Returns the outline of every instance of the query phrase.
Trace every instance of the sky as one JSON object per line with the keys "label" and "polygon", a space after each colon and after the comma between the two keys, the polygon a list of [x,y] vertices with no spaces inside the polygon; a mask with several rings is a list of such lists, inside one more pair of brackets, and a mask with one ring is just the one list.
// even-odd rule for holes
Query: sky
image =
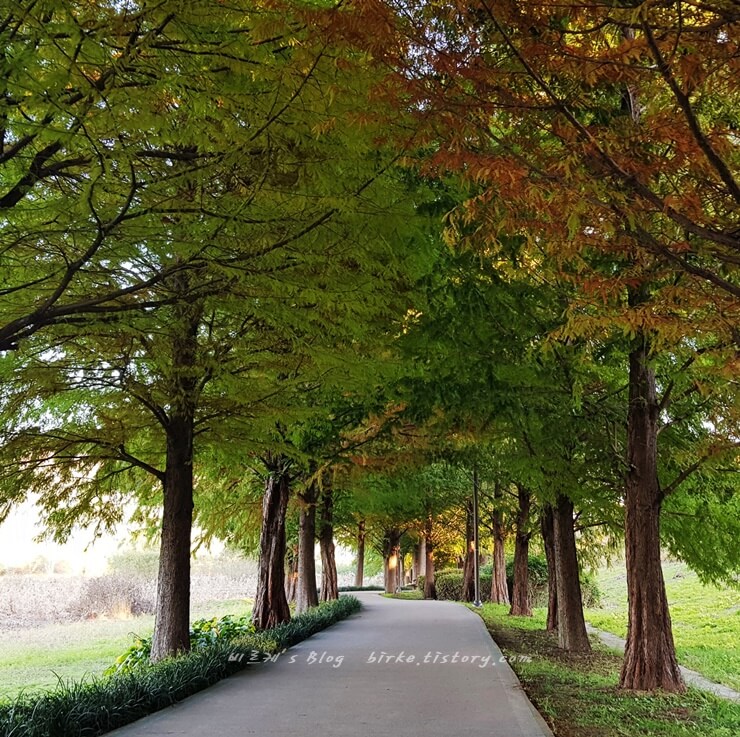
{"label": "sky", "polygon": [[38,537],[44,530],[39,524],[39,515],[33,501],[29,500],[13,509],[5,522],[0,525],[0,567],[25,567],[41,557],[47,561],[46,572],[52,572],[55,565],[66,563],[65,568],[71,573],[97,575],[105,571],[107,558],[118,551],[121,546],[129,542],[130,537],[128,529],[121,529],[117,535],[105,537],[93,542],[93,532],[89,530],[77,530],[66,544],[61,545],[49,540],[38,541]]}

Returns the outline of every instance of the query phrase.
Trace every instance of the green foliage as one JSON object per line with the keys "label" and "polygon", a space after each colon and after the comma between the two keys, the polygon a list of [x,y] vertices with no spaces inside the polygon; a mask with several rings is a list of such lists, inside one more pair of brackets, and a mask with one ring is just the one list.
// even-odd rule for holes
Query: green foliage
{"label": "green foliage", "polygon": [[[439,573],[439,575],[435,574],[435,585],[438,599],[443,600],[447,600],[462,601],[463,583],[463,572],[457,571]],[[480,575],[480,592],[481,600],[485,600],[490,599],[492,580],[490,575]]]}
{"label": "green foliage", "polygon": [[[529,571],[529,598],[533,606],[541,605],[544,596],[546,598],[548,576],[546,560],[538,556],[530,556],[528,561]],[[438,599],[462,601],[463,588],[463,572],[459,569],[443,569],[435,573],[435,583]],[[491,565],[480,567],[480,590],[481,600],[485,601],[490,598],[492,582],[492,570]],[[510,593],[513,587],[513,560],[508,560],[507,565],[507,582]]]}
{"label": "green foliage", "polygon": [[580,577],[580,582],[583,607],[586,608],[597,607],[601,605],[602,597],[602,593],[599,585],[597,576],[593,572],[587,571],[582,571]]}
{"label": "green foliage", "polygon": [[[197,651],[210,646],[217,642],[232,641],[239,637],[254,634],[255,630],[249,615],[238,617],[227,615],[221,618],[203,619],[192,622],[190,630],[190,645],[192,651]],[[151,655],[152,636],[144,637],[136,636],[133,644],[122,654],[117,658],[114,664],[106,673],[111,674],[117,672],[130,670],[143,664],[148,663]]]}
{"label": "green foliage", "polygon": [[[529,579],[531,585],[539,586],[547,583],[548,577],[548,573],[547,562],[545,558],[540,556],[529,556],[528,561]],[[512,585],[514,573],[514,562],[513,558],[508,558],[506,565],[506,572],[507,582]]]}
{"label": "green foliage", "polygon": [[144,668],[139,668],[109,677],[98,678],[92,677],[76,682],[61,683],[54,691],[40,697],[22,695],[10,703],[0,704],[0,734],[4,737],[79,737],[83,735],[100,735],[175,703],[231,674],[244,666],[228,659],[234,647],[227,643],[219,643],[206,649]]}
{"label": "green foliage", "polygon": [[60,683],[56,690],[40,697],[22,695],[12,702],[0,703],[0,737],[95,737],[173,704],[258,660],[274,655],[358,610],[361,604],[354,597],[343,597],[336,601],[324,603],[274,630],[246,635],[239,634],[239,619],[224,627],[229,636],[211,638],[214,628],[204,627],[204,637],[208,642],[193,652],[157,663],[125,668],[103,678],[92,678],[74,683]]}

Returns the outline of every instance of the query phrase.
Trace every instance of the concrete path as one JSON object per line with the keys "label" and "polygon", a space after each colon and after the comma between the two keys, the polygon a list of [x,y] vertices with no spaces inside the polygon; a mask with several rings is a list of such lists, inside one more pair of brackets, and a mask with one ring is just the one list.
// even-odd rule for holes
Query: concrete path
{"label": "concrete path", "polygon": [[551,733],[526,696],[513,672],[486,631],[481,619],[462,605],[448,602],[404,601],[386,599],[374,593],[360,593],[363,611],[288,650],[275,661],[255,665],[178,704],[111,733],[117,737],[199,736],[240,737],[251,735],[266,737],[474,737],[551,737]]}
{"label": "concrete path", "polygon": [[[679,665],[679,668],[686,684],[711,693],[727,700],[740,703],[740,693],[724,685],[713,682],[697,672]],[[587,631],[591,634],[595,635],[608,647],[623,653],[626,645],[627,641],[611,633],[605,632],[587,624]]]}

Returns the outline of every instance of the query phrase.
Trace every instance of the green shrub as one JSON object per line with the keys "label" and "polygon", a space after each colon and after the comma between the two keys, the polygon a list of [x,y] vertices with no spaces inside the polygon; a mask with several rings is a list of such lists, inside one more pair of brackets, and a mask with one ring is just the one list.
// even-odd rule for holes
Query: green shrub
{"label": "green shrub", "polygon": [[[529,590],[528,594],[531,606],[540,606],[546,604],[547,598],[547,564],[545,559],[537,556],[530,556],[528,561],[529,571]],[[435,582],[438,598],[448,600],[461,600],[463,587],[463,573],[461,569],[445,569],[435,574]],[[480,596],[482,601],[489,601],[492,584],[492,566],[482,566],[480,572]],[[510,596],[513,588],[513,559],[507,563],[507,580]]]}
{"label": "green shrub", "polygon": [[[548,570],[546,558],[539,556],[529,556],[528,561],[529,577],[530,583],[535,585],[546,584],[548,580]],[[510,589],[513,584],[513,577],[514,559],[507,560],[506,569],[507,582],[509,582]]]}
{"label": "green shrub", "polygon": [[601,598],[602,594],[597,582],[596,576],[592,572],[582,571],[580,577],[581,588],[583,604],[584,608],[592,608],[601,606]]}
{"label": "green shrub", "polygon": [[435,586],[438,599],[459,601],[462,600],[462,594],[463,578],[462,571],[456,571],[435,573]]}
{"label": "green shrub", "polygon": [[375,585],[371,585],[369,586],[363,586],[359,587],[355,586],[342,586],[338,588],[338,592],[345,592],[368,591],[384,591],[384,587]]}
{"label": "green shrub", "polygon": [[419,575],[417,578],[416,585],[417,589],[423,593],[425,588],[425,582],[426,578],[425,575]]}
{"label": "green shrub", "polygon": [[[463,574],[461,570],[457,569],[450,572],[441,572],[435,576],[435,583],[438,599],[460,601],[463,597]],[[480,594],[481,600],[486,601],[490,599],[492,582],[491,576],[480,574]]]}
{"label": "green shrub", "polygon": [[[93,677],[77,682],[61,682],[55,690],[40,696],[22,695],[12,702],[0,703],[0,737],[96,737],[179,701],[258,660],[265,659],[325,628],[358,610],[361,605],[355,597],[342,597],[337,601],[327,602],[296,617],[291,621],[267,631],[239,634],[238,617],[221,628],[222,636],[217,635],[190,653],[153,664],[144,661],[99,678]],[[202,630],[213,632],[216,628]]]}
{"label": "green shrub", "polygon": [[[221,618],[203,619],[193,622],[190,629],[190,640],[191,650],[195,651],[208,646],[218,641],[232,641],[240,637],[256,632],[249,616],[238,617],[228,615]],[[152,645],[152,636],[144,637],[136,636],[134,643],[120,656],[116,660],[113,666],[105,672],[109,674],[122,670],[127,670],[149,661]]]}

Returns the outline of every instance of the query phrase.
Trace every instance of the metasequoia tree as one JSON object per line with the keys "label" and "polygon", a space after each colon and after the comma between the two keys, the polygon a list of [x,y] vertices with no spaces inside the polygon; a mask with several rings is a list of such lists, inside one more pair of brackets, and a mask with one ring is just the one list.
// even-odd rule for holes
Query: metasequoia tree
{"label": "metasequoia tree", "polygon": [[687,334],[713,340],[726,359],[735,360],[727,347],[737,342],[738,295],[738,149],[734,141],[740,97],[736,64],[738,8],[729,3],[698,4],[684,3],[625,5],[565,2],[555,7],[533,2],[484,2],[398,4],[398,14],[410,40],[412,53],[388,54],[403,69],[402,80],[427,121],[434,152],[422,165],[428,173],[458,171],[478,189],[451,224],[468,242],[494,254],[506,248],[500,234],[520,235],[530,247],[525,267],[548,263],[575,286],[577,295],[567,310],[569,337],[618,329],[630,337],[625,492],[625,524],[630,612],[627,648],[620,681],[623,688],[681,690],[660,563],[660,511],[667,489],[659,480],[657,439],[663,400],[656,389],[654,361],[659,352],[681,342]]}

